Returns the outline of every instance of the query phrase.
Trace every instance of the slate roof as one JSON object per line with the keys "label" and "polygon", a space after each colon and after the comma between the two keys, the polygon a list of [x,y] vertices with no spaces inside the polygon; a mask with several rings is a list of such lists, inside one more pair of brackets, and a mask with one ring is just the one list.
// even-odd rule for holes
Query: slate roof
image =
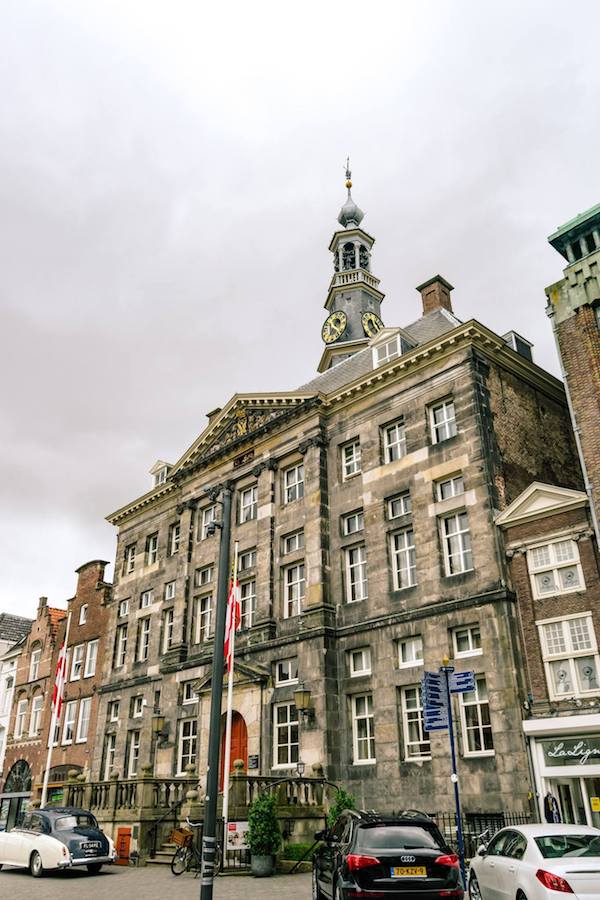
{"label": "slate roof", "polygon": [[0,613],[0,640],[12,642],[16,643],[26,636],[29,632],[31,628],[32,620],[27,618],[6,613]]}
{"label": "slate roof", "polygon": [[[298,388],[298,390],[307,392],[312,391],[329,394],[372,370],[373,366],[371,347],[367,347]],[[416,345],[424,344],[452,330],[462,324],[458,318],[444,309],[438,309],[420,318],[402,329],[414,340]]]}

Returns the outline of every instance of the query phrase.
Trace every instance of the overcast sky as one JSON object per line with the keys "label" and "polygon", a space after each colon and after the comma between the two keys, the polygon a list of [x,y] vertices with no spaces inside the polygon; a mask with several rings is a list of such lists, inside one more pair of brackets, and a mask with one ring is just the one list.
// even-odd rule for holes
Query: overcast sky
{"label": "overcast sky", "polygon": [[501,334],[513,327],[535,343],[535,361],[558,372],[543,288],[561,277],[562,260],[545,241],[556,226],[599,201],[598,35],[600,20],[597,2],[443,0],[388,2],[221,3],[88,0],[5,3],[0,31],[0,272],[2,398],[0,421],[0,610],[33,615],[40,594],[59,605],[75,591],[75,568],[91,558],[113,559],[116,533],[103,517],[150,487],[149,469],[158,457],[174,462],[205,426],[205,413],[239,391],[290,389],[313,377],[322,349],[320,333],[332,263],[327,248],[344,195],[344,159],[351,154],[355,199],[365,212],[364,228],[376,238],[372,267],[387,295],[382,308],[385,324],[407,324],[421,313],[415,286],[437,272],[452,282],[455,313],[462,319],[477,318]]}

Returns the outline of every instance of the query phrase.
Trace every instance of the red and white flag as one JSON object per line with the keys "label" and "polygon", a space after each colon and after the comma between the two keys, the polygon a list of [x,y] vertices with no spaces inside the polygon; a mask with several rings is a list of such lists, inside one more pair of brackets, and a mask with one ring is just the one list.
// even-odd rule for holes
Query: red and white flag
{"label": "red and white flag", "polygon": [[228,673],[232,671],[234,641],[233,632],[239,630],[241,622],[241,605],[240,584],[237,575],[237,567],[234,562],[227,603],[227,610],[224,647],[224,652]]}
{"label": "red and white flag", "polygon": [[62,644],[57,663],[52,702],[52,711],[56,717],[57,722],[60,718],[64,693],[64,687],[66,679],[66,664],[67,656],[66,643]]}

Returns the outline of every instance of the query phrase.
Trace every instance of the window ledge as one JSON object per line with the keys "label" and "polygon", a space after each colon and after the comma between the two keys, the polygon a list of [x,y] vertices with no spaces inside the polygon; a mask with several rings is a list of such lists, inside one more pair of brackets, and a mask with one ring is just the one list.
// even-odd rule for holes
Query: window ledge
{"label": "window ledge", "polygon": [[465,759],[490,758],[495,756],[495,750],[489,750],[487,751],[465,752],[462,754]]}
{"label": "window ledge", "polygon": [[372,766],[376,765],[377,759],[370,759],[372,760],[367,760],[353,761],[352,766],[356,768],[363,766]]}

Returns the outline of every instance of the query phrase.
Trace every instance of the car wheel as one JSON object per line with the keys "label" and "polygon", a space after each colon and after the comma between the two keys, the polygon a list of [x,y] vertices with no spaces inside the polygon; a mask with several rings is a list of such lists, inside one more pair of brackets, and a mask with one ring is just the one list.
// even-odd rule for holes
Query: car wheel
{"label": "car wheel", "polygon": [[29,866],[31,875],[36,878],[39,878],[43,876],[44,872],[42,860],[40,854],[36,851],[34,851],[31,856]]}
{"label": "car wheel", "polygon": [[318,884],[318,880],[317,869],[313,865],[312,874],[312,896],[313,900],[322,900],[323,896]]}
{"label": "car wheel", "polygon": [[102,863],[93,863],[87,865],[87,869],[89,873],[94,875],[99,873],[101,871],[102,867]]}
{"label": "car wheel", "polygon": [[468,887],[468,893],[470,900],[482,900],[482,896],[478,881],[476,876],[473,872],[469,878]]}

